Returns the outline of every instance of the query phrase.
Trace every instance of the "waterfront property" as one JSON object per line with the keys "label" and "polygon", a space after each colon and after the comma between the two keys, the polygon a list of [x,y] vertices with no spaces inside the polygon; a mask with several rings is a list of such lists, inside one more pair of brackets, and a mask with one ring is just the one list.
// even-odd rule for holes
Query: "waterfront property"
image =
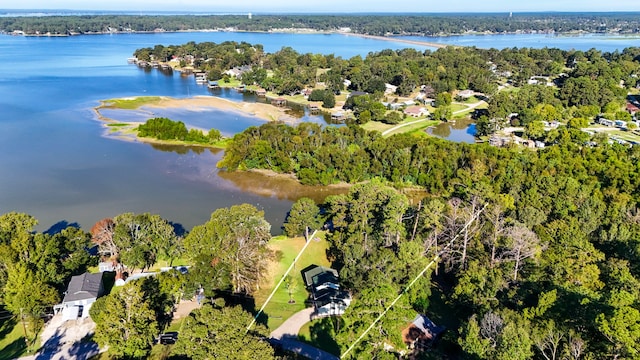
{"label": "waterfront property", "polygon": [[338,277],[338,272],[334,269],[316,265],[312,265],[302,270],[302,276],[306,287],[310,294],[308,302],[313,306],[314,310],[312,317],[321,317],[342,315],[351,302],[351,297],[349,293],[341,290]]}
{"label": "waterfront property", "polygon": [[86,273],[72,277],[67,288],[64,298],[61,304],[54,306],[54,313],[63,313],[63,320],[83,319],[88,317],[91,306],[98,298],[104,294],[104,288],[102,278],[103,273]]}

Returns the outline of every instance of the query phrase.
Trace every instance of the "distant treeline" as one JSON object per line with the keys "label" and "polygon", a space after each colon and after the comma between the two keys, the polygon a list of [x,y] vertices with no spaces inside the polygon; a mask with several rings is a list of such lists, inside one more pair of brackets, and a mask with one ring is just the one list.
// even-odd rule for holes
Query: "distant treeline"
{"label": "distant treeline", "polygon": [[566,13],[484,14],[443,14],[345,15],[255,15],[251,17],[242,15],[93,15],[71,16],[21,17],[8,17],[0,18],[0,31],[8,33],[19,31],[29,34],[79,34],[113,32],[147,32],[159,30],[176,31],[231,28],[242,31],[267,31],[275,29],[313,29],[323,31],[333,31],[348,28],[357,33],[376,35],[403,34],[438,35],[459,34],[469,32],[482,32],[499,33],[523,31],[528,32],[555,32],[562,33],[582,31],[593,33],[603,32],[636,33],[640,32],[640,18],[637,13]]}

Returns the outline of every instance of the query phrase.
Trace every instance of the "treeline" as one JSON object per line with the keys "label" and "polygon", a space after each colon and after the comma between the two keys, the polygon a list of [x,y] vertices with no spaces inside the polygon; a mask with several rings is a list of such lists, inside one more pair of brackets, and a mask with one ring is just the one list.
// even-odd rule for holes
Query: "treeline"
{"label": "treeline", "polygon": [[137,129],[138,133],[137,135],[141,137],[148,137],[160,140],[177,140],[191,143],[206,144],[212,144],[218,142],[222,137],[220,131],[212,128],[205,136],[202,130],[196,129],[191,129],[187,130],[186,125],[180,121],[176,121],[166,118],[153,118],[148,120],[143,124],[139,125]]}
{"label": "treeline", "polygon": [[0,30],[5,32],[22,31],[28,34],[78,34],[112,32],[148,32],[160,29],[167,31],[176,31],[232,28],[243,31],[267,31],[277,29],[313,29],[323,31],[333,31],[348,28],[357,33],[377,35],[387,35],[416,34],[429,36],[436,35],[462,34],[470,31],[498,33],[525,31],[563,33],[581,31],[593,33],[600,32],[635,33],[640,27],[640,22],[636,13],[534,13],[512,14],[503,13],[499,14],[409,14],[387,15],[376,14],[364,15],[253,15],[251,19],[243,15],[169,15],[165,16],[151,15],[92,15],[70,16],[18,17],[0,17]]}

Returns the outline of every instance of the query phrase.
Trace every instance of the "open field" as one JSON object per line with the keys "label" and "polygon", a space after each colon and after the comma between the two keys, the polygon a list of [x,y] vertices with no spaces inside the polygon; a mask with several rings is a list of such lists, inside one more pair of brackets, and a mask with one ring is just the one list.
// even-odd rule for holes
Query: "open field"
{"label": "open field", "polygon": [[[289,303],[290,299],[285,280],[263,312],[268,318],[268,327],[272,330],[276,328],[293,314],[305,308],[305,301],[308,295],[304,285],[300,271],[311,264],[326,266],[331,266],[326,257],[326,251],[329,245],[324,237],[324,233],[318,232],[305,251],[298,260],[295,266],[290,273],[291,285],[291,298],[295,303]],[[290,238],[281,236],[272,239],[268,246],[275,254],[275,259],[271,265],[269,277],[270,281],[255,294],[255,302],[257,308],[261,307],[273,289],[304,245],[304,237]]]}

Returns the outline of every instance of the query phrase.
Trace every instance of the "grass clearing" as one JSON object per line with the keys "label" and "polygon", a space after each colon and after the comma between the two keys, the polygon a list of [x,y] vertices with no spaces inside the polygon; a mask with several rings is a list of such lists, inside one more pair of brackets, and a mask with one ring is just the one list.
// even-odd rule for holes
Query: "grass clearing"
{"label": "grass clearing", "polygon": [[410,133],[421,132],[428,127],[437,125],[441,123],[441,121],[437,120],[424,119],[424,121],[419,122],[399,128],[386,134],[385,136],[390,136],[395,134],[406,133]]}
{"label": "grass clearing", "polygon": [[[304,285],[300,271],[306,267],[313,264],[324,266],[331,266],[326,257],[326,251],[329,246],[324,233],[319,232],[311,242],[290,273],[291,281],[291,299],[296,302],[290,303],[289,293],[284,282],[276,292],[263,312],[268,318],[267,326],[271,329],[275,329],[293,314],[305,308],[305,301],[308,295]],[[272,239],[268,246],[275,254],[275,258],[271,265],[269,278],[271,279],[270,283],[263,286],[255,295],[256,307],[261,307],[304,245],[305,241],[303,237],[291,238],[280,236]]]}
{"label": "grass clearing", "polygon": [[106,125],[109,127],[125,127],[130,126],[130,124],[124,123],[110,123]]}
{"label": "grass clearing", "polygon": [[361,125],[362,128],[368,131],[377,131],[382,132],[391,128],[395,126],[396,125],[392,125],[376,121],[370,121],[365,124]]}
{"label": "grass clearing", "polygon": [[156,96],[142,96],[138,97],[128,98],[112,99],[103,101],[104,107],[122,109],[126,109],[131,110],[136,109],[144,105],[151,104],[159,102],[163,98]]}
{"label": "grass clearing", "polygon": [[2,308],[0,308],[0,314],[2,314],[2,320],[0,320],[0,360],[9,360],[18,358],[26,355],[35,353],[39,347],[39,337],[35,340],[28,350],[26,346],[22,326],[16,319],[16,317],[7,317],[11,315]]}

